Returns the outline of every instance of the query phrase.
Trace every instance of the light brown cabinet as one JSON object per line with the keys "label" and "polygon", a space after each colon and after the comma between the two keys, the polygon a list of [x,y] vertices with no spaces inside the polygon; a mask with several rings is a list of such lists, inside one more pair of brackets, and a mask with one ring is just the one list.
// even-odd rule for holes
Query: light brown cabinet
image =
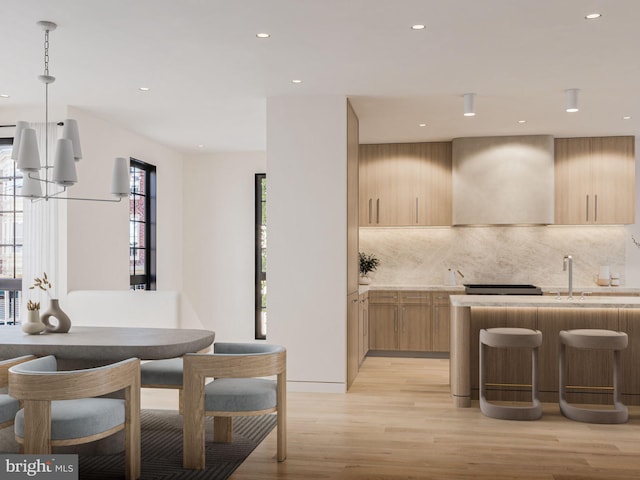
{"label": "light brown cabinet", "polygon": [[369,296],[368,291],[359,295],[358,314],[358,359],[360,366],[369,350]]}
{"label": "light brown cabinet", "polygon": [[555,223],[571,225],[596,224],[630,224],[635,222],[635,142],[633,135],[614,137],[563,138],[555,139]]}
{"label": "light brown cabinet", "polygon": [[406,226],[451,225],[451,142],[435,142],[429,143],[385,144],[368,144],[360,145],[359,154],[359,213],[360,226]]}
{"label": "light brown cabinet", "polygon": [[357,292],[347,296],[347,388],[349,388],[357,375],[359,367],[358,348],[359,334],[358,330],[359,320],[358,310],[359,306],[359,297]]}
{"label": "light brown cabinet", "polygon": [[369,346],[370,350],[427,352],[449,352],[449,334],[450,312],[449,295],[454,292],[408,291],[370,291],[369,322],[370,329]]}

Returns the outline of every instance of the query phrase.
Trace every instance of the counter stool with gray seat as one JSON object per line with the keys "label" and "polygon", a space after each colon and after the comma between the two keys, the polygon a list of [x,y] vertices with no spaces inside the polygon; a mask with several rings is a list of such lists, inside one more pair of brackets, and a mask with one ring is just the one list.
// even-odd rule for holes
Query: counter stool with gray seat
{"label": "counter stool with gray seat", "polygon": [[[590,423],[612,424],[625,423],[628,419],[628,408],[621,403],[620,380],[620,352],[628,346],[628,337],[626,333],[609,330],[593,329],[578,329],[576,330],[560,331],[559,338],[559,400],[561,412],[568,418],[578,421]],[[597,409],[574,406],[566,401],[566,346],[581,349],[588,349],[609,350],[613,351],[614,362],[613,369],[613,409]]]}
{"label": "counter stool with gray seat", "polygon": [[[0,393],[0,429],[3,429],[14,424],[16,413],[21,409],[19,400],[5,393]],[[0,360],[0,388],[4,389],[8,384],[8,369],[13,366],[35,358],[35,356],[27,355],[21,357],[5,360]],[[13,452],[4,452],[5,449],[9,448],[13,448],[13,446],[0,445],[0,452],[5,453],[15,453]]]}
{"label": "counter stool with gray seat", "polygon": [[[538,350],[542,342],[542,335],[540,331],[523,328],[492,328],[480,330],[479,347],[479,382],[480,392],[479,396],[480,408],[483,414],[492,418],[518,420],[534,420],[542,417],[542,408],[538,396]],[[504,405],[493,404],[486,399],[486,387],[485,358],[487,346],[497,348],[532,348],[532,404],[524,406]]]}

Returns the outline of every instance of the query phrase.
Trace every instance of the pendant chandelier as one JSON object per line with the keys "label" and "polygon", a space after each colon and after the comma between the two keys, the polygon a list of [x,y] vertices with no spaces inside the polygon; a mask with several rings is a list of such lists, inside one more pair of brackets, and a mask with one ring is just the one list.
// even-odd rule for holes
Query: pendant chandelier
{"label": "pendant chandelier", "polygon": [[49,21],[41,21],[37,23],[44,31],[44,73],[38,77],[45,85],[45,127],[44,156],[45,166],[41,165],[35,128],[30,128],[28,122],[21,121],[17,122],[11,158],[17,162],[17,167],[24,175],[21,196],[33,199],[53,199],[119,202],[124,198],[128,197],[130,192],[128,159],[120,157],[115,159],[111,192],[117,199],[81,198],[77,197],[61,196],[71,186],[78,182],[75,163],[82,158],[77,120],[67,119],[62,123],[62,137],[57,140],[53,163],[49,164],[49,85],[55,81],[55,77],[49,74],[49,33],[56,29],[57,25]]}

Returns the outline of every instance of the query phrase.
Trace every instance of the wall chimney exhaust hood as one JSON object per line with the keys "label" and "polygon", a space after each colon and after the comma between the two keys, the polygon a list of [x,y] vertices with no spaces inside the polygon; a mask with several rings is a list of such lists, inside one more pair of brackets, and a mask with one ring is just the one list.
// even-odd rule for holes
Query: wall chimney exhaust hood
{"label": "wall chimney exhaust hood", "polygon": [[478,137],[460,138],[453,139],[452,146],[453,176],[453,225],[487,225],[552,224],[554,220],[554,141],[552,135],[532,135],[527,136]]}

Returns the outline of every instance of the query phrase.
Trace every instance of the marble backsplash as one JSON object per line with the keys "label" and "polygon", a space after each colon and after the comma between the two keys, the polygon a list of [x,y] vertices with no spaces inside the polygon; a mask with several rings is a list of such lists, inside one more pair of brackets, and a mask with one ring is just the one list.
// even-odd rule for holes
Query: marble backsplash
{"label": "marble backsplash", "polygon": [[538,226],[519,226],[495,227],[411,228],[360,228],[359,251],[375,254],[380,260],[380,265],[372,277],[372,285],[439,285],[445,283],[445,275],[449,267],[464,273],[465,279],[458,278],[458,283],[528,283],[550,287],[567,285],[567,272],[563,272],[563,257],[568,254],[573,256],[574,286],[579,287],[595,286],[594,277],[602,265],[610,266],[612,272],[619,272],[621,279],[621,285],[625,285],[625,253],[626,231],[623,226],[572,227]]}

